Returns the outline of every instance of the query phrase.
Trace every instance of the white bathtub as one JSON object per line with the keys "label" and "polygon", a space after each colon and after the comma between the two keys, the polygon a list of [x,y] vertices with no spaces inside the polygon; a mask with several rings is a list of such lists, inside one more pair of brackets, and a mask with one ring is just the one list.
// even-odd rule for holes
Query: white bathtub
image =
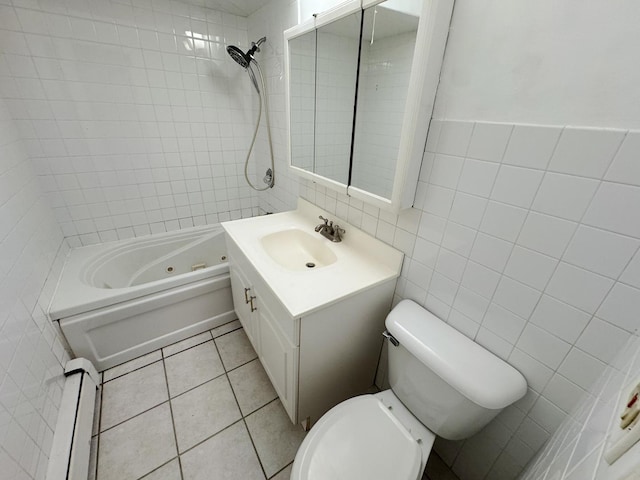
{"label": "white bathtub", "polygon": [[50,318],[58,321],[75,355],[90,359],[100,371],[188,337],[234,320],[236,316],[233,308],[224,234],[220,226],[200,227],[136,239],[74,249],[67,259],[49,309]]}

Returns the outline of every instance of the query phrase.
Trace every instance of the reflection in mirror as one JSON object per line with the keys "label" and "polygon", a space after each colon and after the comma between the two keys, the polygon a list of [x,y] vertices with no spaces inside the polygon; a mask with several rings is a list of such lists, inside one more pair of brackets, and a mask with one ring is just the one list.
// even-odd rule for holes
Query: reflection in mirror
{"label": "reflection in mirror", "polygon": [[317,29],[316,117],[315,150],[315,173],[343,184],[348,184],[353,124],[354,101],[356,88],[360,26],[362,11],[358,12],[326,25]]}
{"label": "reflection in mirror", "polygon": [[292,165],[311,172],[314,166],[315,95],[316,32],[312,31],[289,40],[290,110],[290,127],[291,159]]}
{"label": "reflection in mirror", "polygon": [[364,15],[362,38],[362,45],[358,91],[351,185],[384,198],[391,198],[392,191],[408,88],[415,45],[419,18],[407,5],[413,3],[405,0],[388,0],[383,3],[365,10]]}

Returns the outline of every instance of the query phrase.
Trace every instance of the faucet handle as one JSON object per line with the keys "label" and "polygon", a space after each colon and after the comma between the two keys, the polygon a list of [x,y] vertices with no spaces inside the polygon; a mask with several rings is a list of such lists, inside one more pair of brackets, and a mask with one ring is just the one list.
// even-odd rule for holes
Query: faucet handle
{"label": "faucet handle", "polygon": [[328,218],[324,218],[324,217],[320,215],[318,218],[324,221],[325,225],[327,225],[329,221],[329,219]]}

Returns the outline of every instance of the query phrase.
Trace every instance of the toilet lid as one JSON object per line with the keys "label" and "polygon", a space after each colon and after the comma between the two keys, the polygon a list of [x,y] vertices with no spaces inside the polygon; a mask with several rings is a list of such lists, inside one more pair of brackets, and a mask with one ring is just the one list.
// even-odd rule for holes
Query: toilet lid
{"label": "toilet lid", "polygon": [[364,395],[343,402],[326,413],[311,430],[300,447],[294,463],[292,477],[307,480],[416,480],[421,467],[421,450],[417,442],[400,423],[376,397],[369,395]]}

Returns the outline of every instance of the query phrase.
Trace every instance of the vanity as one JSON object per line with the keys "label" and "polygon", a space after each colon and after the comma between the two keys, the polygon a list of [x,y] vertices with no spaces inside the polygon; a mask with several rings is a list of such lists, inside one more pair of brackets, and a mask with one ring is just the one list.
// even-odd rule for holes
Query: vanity
{"label": "vanity", "polygon": [[397,278],[401,269],[403,254],[382,242],[347,224],[341,226],[344,231],[340,242],[334,242],[320,234],[323,223],[319,216],[327,218],[329,214],[300,198],[297,210],[222,223],[225,230],[234,306],[239,319],[292,422],[308,429],[329,409],[343,400],[365,392],[373,383],[382,343],[385,318],[390,309]]}

